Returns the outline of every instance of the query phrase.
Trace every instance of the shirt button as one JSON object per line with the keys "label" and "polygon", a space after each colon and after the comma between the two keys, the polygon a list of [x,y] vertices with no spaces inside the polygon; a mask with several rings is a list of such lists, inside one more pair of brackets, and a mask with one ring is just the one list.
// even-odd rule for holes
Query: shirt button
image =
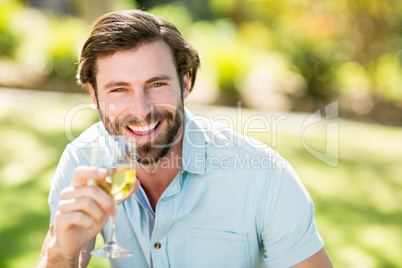
{"label": "shirt button", "polygon": [[160,249],[161,248],[161,244],[158,242],[154,244],[154,248],[156,249]]}

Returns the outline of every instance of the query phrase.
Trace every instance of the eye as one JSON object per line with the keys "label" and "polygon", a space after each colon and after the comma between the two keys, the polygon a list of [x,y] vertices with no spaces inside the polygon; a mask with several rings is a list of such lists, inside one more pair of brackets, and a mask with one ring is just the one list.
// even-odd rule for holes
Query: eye
{"label": "eye", "polygon": [[115,89],[114,89],[110,92],[122,92],[126,90],[123,88],[117,88]]}
{"label": "eye", "polygon": [[155,83],[151,86],[154,87],[160,87],[166,84],[159,82],[156,83]]}

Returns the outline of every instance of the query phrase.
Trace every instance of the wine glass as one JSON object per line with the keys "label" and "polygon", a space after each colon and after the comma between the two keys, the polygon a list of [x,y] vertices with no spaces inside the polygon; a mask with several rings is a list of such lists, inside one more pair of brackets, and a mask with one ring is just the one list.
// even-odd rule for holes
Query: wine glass
{"label": "wine glass", "polygon": [[[99,186],[112,197],[116,207],[121,203],[130,197],[137,187],[136,187],[136,145],[134,137],[110,135],[106,137],[97,138],[92,147],[91,156],[91,165],[93,166],[105,168],[108,173],[105,180],[90,180],[90,183]],[[119,258],[132,256],[132,252],[121,247],[117,242],[115,230],[115,217],[110,215],[111,227],[110,235],[105,244],[100,249],[92,250],[91,255],[98,257],[109,258]]]}

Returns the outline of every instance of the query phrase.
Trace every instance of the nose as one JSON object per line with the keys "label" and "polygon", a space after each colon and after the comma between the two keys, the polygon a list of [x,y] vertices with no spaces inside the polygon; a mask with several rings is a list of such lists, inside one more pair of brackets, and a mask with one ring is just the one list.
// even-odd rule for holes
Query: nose
{"label": "nose", "polygon": [[133,92],[132,97],[129,104],[129,110],[130,114],[134,115],[141,119],[145,119],[146,116],[150,113],[152,109],[152,105],[149,99],[143,90],[135,90],[137,91]]}

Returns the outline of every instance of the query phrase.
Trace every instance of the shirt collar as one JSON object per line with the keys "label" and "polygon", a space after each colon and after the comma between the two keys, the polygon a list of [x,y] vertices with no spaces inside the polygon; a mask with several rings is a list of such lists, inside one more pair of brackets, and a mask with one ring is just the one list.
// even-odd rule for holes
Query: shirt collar
{"label": "shirt collar", "polygon": [[199,116],[195,116],[186,108],[184,108],[185,121],[184,128],[183,146],[182,157],[182,169],[188,172],[198,174],[204,174],[206,165],[206,148],[210,140],[207,134],[208,126],[207,122],[209,122],[206,117]]}

